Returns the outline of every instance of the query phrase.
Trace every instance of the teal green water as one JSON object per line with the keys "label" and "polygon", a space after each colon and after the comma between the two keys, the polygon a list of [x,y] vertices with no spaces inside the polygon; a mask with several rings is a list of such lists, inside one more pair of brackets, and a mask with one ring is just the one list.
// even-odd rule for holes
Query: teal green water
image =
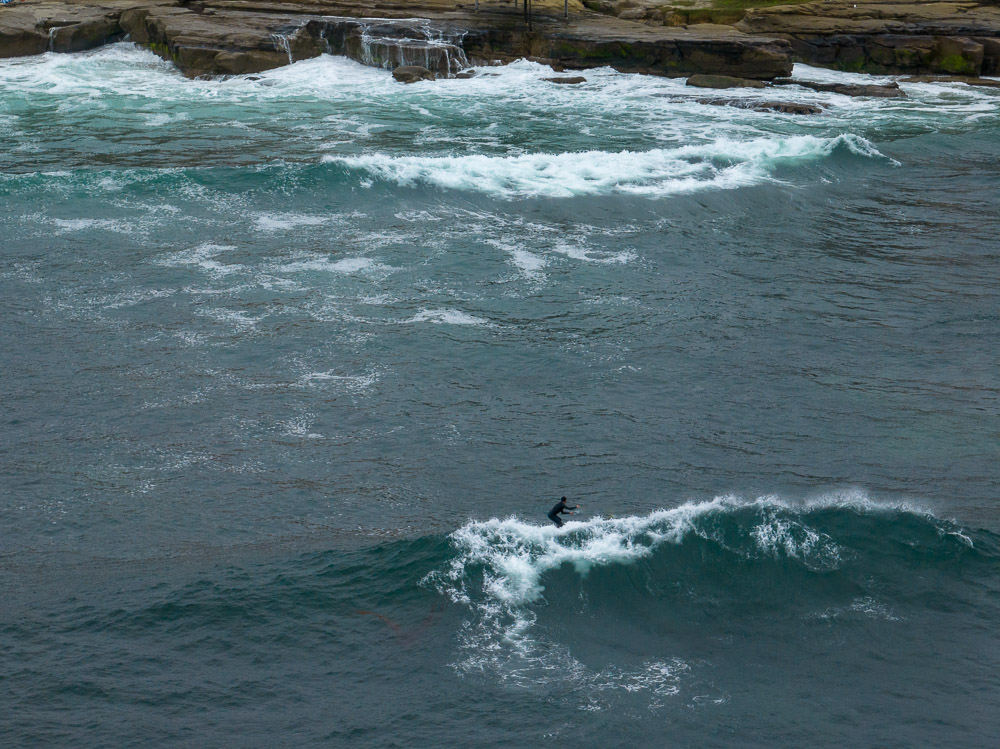
{"label": "teal green water", "polygon": [[[682,82],[592,70],[582,87],[551,86],[535,63],[480,70],[477,79],[398,86],[387,73],[328,56],[249,78],[190,82],[152,54],[121,44],[90,53],[0,61],[1,334],[0,549],[6,611],[1,623],[0,726],[13,746],[611,745],[992,747],[1000,713],[997,673],[998,281],[1000,98],[991,89],[902,83],[907,99],[868,100],[782,89],[782,95],[826,108],[809,119],[700,104]],[[557,532],[544,514],[562,493],[584,506],[579,521]],[[821,81],[864,78],[799,67],[795,74]]]}

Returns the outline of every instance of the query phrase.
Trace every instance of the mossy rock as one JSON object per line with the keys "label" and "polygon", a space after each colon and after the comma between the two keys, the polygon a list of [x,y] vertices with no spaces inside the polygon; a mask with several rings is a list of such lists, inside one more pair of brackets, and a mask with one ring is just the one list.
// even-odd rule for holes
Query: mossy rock
{"label": "mossy rock", "polygon": [[973,61],[968,59],[960,54],[946,56],[939,58],[935,61],[934,68],[942,72],[958,75],[968,75],[973,76],[977,74],[979,66]]}
{"label": "mossy rock", "polygon": [[937,40],[935,52],[931,61],[931,69],[935,72],[939,72],[956,75],[965,75],[974,76],[978,75],[982,67],[984,55],[984,46],[967,38],[955,37],[944,37]]}
{"label": "mossy rock", "polygon": [[686,26],[700,24],[728,25],[732,26],[741,21],[746,16],[746,11],[742,9],[714,8],[694,8],[666,7],[661,10],[664,26]]}

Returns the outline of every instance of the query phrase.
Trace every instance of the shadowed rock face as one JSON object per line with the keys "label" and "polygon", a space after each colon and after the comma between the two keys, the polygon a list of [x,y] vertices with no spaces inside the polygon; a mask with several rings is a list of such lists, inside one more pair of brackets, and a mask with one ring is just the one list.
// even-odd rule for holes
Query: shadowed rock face
{"label": "shadowed rock face", "polygon": [[976,76],[1000,74],[1000,4],[970,0],[945,0],[906,2],[880,2],[876,0],[824,0],[800,5],[751,10],[736,27],[750,34],[767,34],[790,40],[796,60],[843,70],[876,73],[932,73]]}
{"label": "shadowed rock face", "polygon": [[462,44],[467,32],[462,29],[445,24],[416,19],[397,20],[377,20],[342,18],[310,20],[304,30],[310,35],[322,39],[324,52],[345,56],[371,66],[394,70],[400,67],[418,66],[428,69],[438,76],[449,77],[468,67],[469,63]]}

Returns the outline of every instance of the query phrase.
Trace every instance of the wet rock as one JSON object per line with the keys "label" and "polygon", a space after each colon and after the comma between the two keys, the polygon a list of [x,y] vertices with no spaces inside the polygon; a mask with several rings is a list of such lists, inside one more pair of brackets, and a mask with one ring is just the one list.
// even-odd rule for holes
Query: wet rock
{"label": "wet rock", "polygon": [[563,84],[572,85],[586,83],[587,79],[581,76],[574,76],[570,77],[554,77],[544,78],[541,80],[557,84]]}
{"label": "wet rock", "polygon": [[257,73],[285,65],[292,61],[316,57],[325,50],[322,41],[306,32],[303,20],[294,16],[206,11],[200,14],[176,5],[135,8],[122,13],[120,20],[122,28],[136,41],[147,46],[162,58],[174,62],[187,77]]}
{"label": "wet rock", "polygon": [[51,38],[50,49],[56,52],[74,52],[88,50],[123,38],[124,34],[118,22],[118,15],[114,13],[110,13],[84,19],[69,25],[55,28],[50,31]]}
{"label": "wet rock", "polygon": [[457,79],[470,79],[476,76],[476,72],[472,70],[467,71],[463,71],[458,73],[454,76]]}
{"label": "wet rock", "polygon": [[396,67],[392,72],[393,78],[397,81],[403,83],[413,83],[425,80],[435,81],[435,75],[427,67],[412,65]]}
{"label": "wet rock", "polygon": [[738,88],[764,88],[765,84],[761,81],[723,75],[717,75],[697,74],[689,77],[686,84],[688,86],[703,88],[721,89]]}
{"label": "wet rock", "polygon": [[345,0],[336,6],[341,16],[322,14],[326,4],[270,3],[257,0],[198,0],[186,4],[180,0],[41,0],[0,13],[0,56],[36,55],[50,47],[70,52],[127,35],[174,64],[188,77],[255,73],[326,53],[344,55],[360,62],[390,70],[402,65],[423,65],[440,77],[450,76],[469,66],[469,58],[484,61],[509,61],[529,57],[547,61],[557,72],[609,66],[621,71],[680,77],[700,72],[766,80],[791,74],[790,45],[785,40],[749,36],[727,26],[707,26],[684,28],[655,27],[620,19],[575,11],[569,22],[539,13],[532,33],[525,33],[522,15],[510,8],[478,15],[415,0],[404,8],[384,7],[378,11],[405,18],[371,19],[372,5]]}
{"label": "wet rock", "polygon": [[551,68],[555,72],[560,73],[564,72],[564,67],[558,62],[560,61],[550,58],[545,58],[532,56],[528,56],[526,59],[532,62],[536,62],[540,64]]}
{"label": "wet rock", "polygon": [[984,45],[964,37],[946,37],[936,40],[931,60],[931,69],[936,72],[964,75],[977,75],[982,69],[984,54]]}
{"label": "wet rock", "polygon": [[758,111],[802,115],[811,115],[823,113],[823,108],[819,106],[792,102],[768,101],[759,101],[740,99],[699,99],[697,103],[716,106],[727,106]]}
{"label": "wet rock", "polygon": [[961,76],[943,76],[925,75],[923,76],[912,76],[901,79],[901,82],[908,83],[964,83],[968,85],[993,88],[1000,88],[1000,81],[975,77]]}
{"label": "wet rock", "polygon": [[309,32],[325,41],[330,53],[343,55],[367,65],[390,70],[404,66],[423,66],[439,77],[449,77],[461,70],[468,68],[470,64],[461,45],[465,31],[445,22],[434,23],[424,19],[371,19],[327,18],[310,21]]}
{"label": "wet rock", "polygon": [[648,11],[644,8],[630,8],[632,9],[627,9],[618,14],[618,17],[623,19],[636,21],[645,19]]}
{"label": "wet rock", "polygon": [[982,76],[989,75],[994,76],[1000,74],[1000,38],[976,38],[975,40],[983,45],[984,50],[982,67],[978,74]]}
{"label": "wet rock", "polygon": [[3,8],[0,12],[0,58],[39,54],[46,51],[65,52],[83,51],[111,42],[119,40],[125,35],[118,22],[121,8],[114,6],[114,0],[109,0],[108,4],[80,4],[62,3],[40,4],[32,3]]}
{"label": "wet rock", "polygon": [[[725,75],[758,80],[766,80],[791,74],[790,44],[782,40],[749,37],[729,27],[689,28],[653,27],[612,18],[574,22],[564,31],[553,28],[552,35],[544,40],[546,56],[558,59],[567,69],[579,70],[607,66],[622,72],[632,72],[677,77],[699,74]],[[466,47],[468,54],[480,57],[476,50]]]}
{"label": "wet rock", "polygon": [[987,0],[936,0],[932,2],[911,1],[898,3],[875,0],[821,0],[802,4],[750,9],[736,27],[747,33],[771,35],[789,40],[798,59],[808,63],[856,72],[881,73],[936,73],[971,75],[988,75],[1000,69],[1000,13],[995,2]]}
{"label": "wet rock", "polygon": [[896,82],[882,85],[866,85],[835,83],[821,83],[791,79],[777,79],[772,81],[772,85],[796,85],[820,92],[834,93],[856,97],[903,98],[907,95],[901,90]]}
{"label": "wet rock", "polygon": [[41,54],[48,49],[49,39],[48,34],[44,29],[40,28],[36,16],[23,7],[13,7],[0,10],[3,14],[0,18],[0,57],[14,57]]}

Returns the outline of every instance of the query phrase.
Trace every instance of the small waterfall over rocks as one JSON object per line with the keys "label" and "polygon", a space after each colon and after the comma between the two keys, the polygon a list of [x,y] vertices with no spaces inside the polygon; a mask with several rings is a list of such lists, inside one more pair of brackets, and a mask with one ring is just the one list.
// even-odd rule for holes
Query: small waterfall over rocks
{"label": "small waterfall over rocks", "polygon": [[318,25],[314,32],[324,41],[327,53],[345,56],[367,65],[390,70],[402,65],[419,65],[427,68],[440,77],[450,77],[470,66],[462,45],[467,32],[463,30],[432,25],[427,19],[377,19],[326,18],[310,22]]}
{"label": "small waterfall over rocks", "polygon": [[289,64],[293,64],[293,55],[287,34],[274,33],[271,36],[274,41],[276,49],[285,51],[288,57]]}
{"label": "small waterfall over rocks", "polygon": [[288,64],[292,64],[296,59],[300,60],[315,56],[319,51],[317,47],[318,32],[311,27],[311,23],[302,23],[295,25],[284,25],[273,29],[270,34],[271,41],[276,52],[282,52],[287,56]]}

